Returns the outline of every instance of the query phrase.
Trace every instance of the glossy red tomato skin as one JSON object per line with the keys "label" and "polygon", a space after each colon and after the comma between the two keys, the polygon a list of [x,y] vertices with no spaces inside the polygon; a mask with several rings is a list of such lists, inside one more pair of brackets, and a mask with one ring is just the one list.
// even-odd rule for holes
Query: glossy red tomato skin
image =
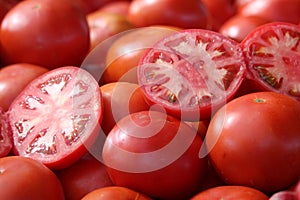
{"label": "glossy red tomato skin", "polygon": [[129,22],[125,16],[115,13],[111,13],[100,10],[96,11],[92,12],[87,15],[87,19],[89,27],[90,33],[90,51],[94,49],[97,45],[114,35],[122,32],[136,27],[133,24]]}
{"label": "glossy red tomato skin", "polygon": [[128,13],[130,4],[131,2],[127,0],[118,0],[120,1],[116,1],[110,2],[101,7],[100,10],[103,11],[111,13],[114,13],[122,15],[126,17]]}
{"label": "glossy red tomato skin", "polygon": [[108,172],[114,184],[118,186],[128,187],[141,192],[154,198],[165,199],[186,199],[198,191],[200,185],[204,180],[207,169],[207,161],[206,157],[199,157],[199,152],[202,145],[202,140],[192,128],[176,119],[163,113],[155,111],[143,111],[132,114],[121,119],[108,135],[103,148],[102,154],[104,162],[108,167]]}
{"label": "glossy red tomato skin", "polygon": [[300,21],[300,12],[299,14],[300,1],[298,0],[289,0],[288,2],[284,0],[252,0],[247,3],[239,9],[238,13],[245,16],[258,16],[267,20],[275,22],[276,21],[280,21],[294,23],[298,24]]}
{"label": "glossy red tomato skin", "polygon": [[101,93],[98,83],[88,72],[80,68],[72,66],[65,66],[47,72],[33,80],[18,96],[12,103],[7,112],[10,127],[14,145],[13,150],[13,154],[32,158],[38,160],[51,169],[62,169],[70,166],[82,157],[93,143],[99,134],[103,108]]}
{"label": "glossy red tomato skin", "polygon": [[22,1],[9,11],[3,20],[0,30],[1,54],[2,61],[5,65],[23,62],[44,66],[53,69],[58,67],[70,65],[79,66],[88,52],[90,44],[89,41],[89,30],[86,18],[85,16],[73,2],[69,0],[60,1],[44,0],[33,0],[29,1]]}
{"label": "glossy red tomato skin", "polygon": [[1,0],[0,3],[0,21],[2,21],[2,20],[8,11],[12,8],[18,3],[22,0]]}
{"label": "glossy red tomato skin", "polygon": [[9,128],[9,124],[7,119],[7,115],[6,115],[4,110],[0,107],[0,158],[4,157],[8,155],[12,149],[13,145],[12,136],[10,133]]}
{"label": "glossy red tomato skin", "polygon": [[189,2],[185,2],[181,0],[163,0],[165,1],[157,0],[150,1],[146,0],[133,0],[130,5],[128,14],[128,18],[132,23],[138,27],[142,27],[154,25],[166,25],[178,27],[185,29],[186,28],[206,28],[208,24],[208,12],[205,6],[202,1],[194,0],[190,0]]}
{"label": "glossy red tomato skin", "polygon": [[[102,83],[107,83],[121,81],[125,81],[133,83],[138,83],[137,76],[137,68],[139,61],[146,51],[154,45],[157,41],[166,36],[180,30],[178,27],[168,26],[151,26],[135,29],[133,29],[123,33],[114,40],[108,50],[105,60],[106,60],[105,65],[106,66],[104,72],[101,77]],[[135,38],[139,38],[138,40]]]}
{"label": "glossy red tomato skin", "polygon": [[83,198],[87,194],[92,191],[96,189],[113,185],[113,184],[106,170],[105,165],[90,154],[86,154],[79,160],[68,168],[61,170],[55,172],[59,179],[62,184],[64,190],[65,198],[69,200],[77,200]]}
{"label": "glossy red tomato skin", "polygon": [[218,200],[222,199],[227,200],[235,200],[239,199],[246,200],[267,200],[269,199],[267,195],[256,189],[250,187],[235,185],[228,185],[224,186],[220,186],[208,189],[203,191],[191,198],[191,200]]}
{"label": "glossy red tomato skin", "polygon": [[12,199],[16,200],[20,199],[27,200],[38,200],[42,199],[47,200],[64,200],[64,195],[61,183],[53,172],[48,168],[39,162],[35,160],[28,158],[17,156],[9,156],[0,159],[0,168],[1,174],[0,185],[2,189],[0,196],[1,199]]}
{"label": "glossy red tomato skin", "polygon": [[202,0],[202,1],[205,5],[206,6],[210,16],[211,25],[210,29],[217,31],[219,30],[219,29],[225,21],[236,14],[236,10],[235,1],[231,0]]}
{"label": "glossy red tomato skin", "polygon": [[146,98],[150,105],[158,105],[164,108],[167,113],[180,119],[187,121],[200,121],[210,119],[212,114],[228,101],[233,98],[240,85],[245,77],[246,66],[241,46],[235,41],[217,32],[204,29],[184,29],[169,35],[160,40],[150,49],[146,52],[140,60],[137,68],[138,82],[141,86]]}
{"label": "glossy red tomato skin", "polygon": [[142,91],[138,84],[126,82],[113,82],[102,85],[100,88],[102,96],[104,106],[103,113],[103,118],[101,127],[106,136],[119,120],[131,113],[137,112],[150,109],[150,106],[146,102],[143,95]]}
{"label": "glossy red tomato skin", "polygon": [[110,187],[106,187],[94,190],[82,198],[82,200],[94,200],[98,199],[105,200],[113,200],[111,199],[118,200],[151,200],[151,198],[145,195],[131,189],[124,187],[116,186],[112,186]]}
{"label": "glossy red tomato skin", "polygon": [[231,38],[237,41],[237,42],[241,42],[247,35],[257,27],[264,24],[268,23],[269,21],[263,18],[256,16],[245,16],[237,14],[233,16],[224,22],[220,27],[219,32],[226,36]]}
{"label": "glossy red tomato skin", "polygon": [[269,91],[282,93],[290,96],[296,99],[300,100],[299,96],[300,92],[297,86],[299,81],[299,74],[297,69],[300,58],[300,51],[297,46],[299,41],[300,33],[300,26],[285,22],[272,22],[260,26],[253,30],[241,43],[245,56],[247,67],[247,81],[252,91]]}
{"label": "glossy red tomato skin", "polygon": [[[206,136],[206,144],[208,151],[210,160],[217,172],[224,181],[229,184],[243,185],[255,188],[269,194],[286,188],[300,178],[299,172],[300,162],[299,156],[300,150],[300,135],[299,137],[300,124],[296,122],[300,120],[300,103],[296,100],[286,95],[273,92],[261,92],[248,94],[235,99],[228,103],[216,113],[209,125]],[[237,169],[243,169],[243,173],[237,173]]]}
{"label": "glossy red tomato skin", "polygon": [[0,106],[6,111],[9,107],[11,103],[24,88],[35,78],[49,71],[47,68],[41,66],[29,64],[27,63],[20,63],[16,64],[8,65],[0,69]]}

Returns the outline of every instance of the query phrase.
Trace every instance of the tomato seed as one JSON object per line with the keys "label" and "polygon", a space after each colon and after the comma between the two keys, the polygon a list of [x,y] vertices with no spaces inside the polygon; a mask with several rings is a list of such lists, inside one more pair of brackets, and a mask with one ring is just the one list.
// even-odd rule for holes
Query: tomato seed
{"label": "tomato seed", "polygon": [[271,73],[264,67],[260,66],[256,66],[255,68],[259,74],[259,75],[262,79],[264,81],[274,88],[278,89],[279,88],[281,87],[282,83],[282,79],[279,80]]}

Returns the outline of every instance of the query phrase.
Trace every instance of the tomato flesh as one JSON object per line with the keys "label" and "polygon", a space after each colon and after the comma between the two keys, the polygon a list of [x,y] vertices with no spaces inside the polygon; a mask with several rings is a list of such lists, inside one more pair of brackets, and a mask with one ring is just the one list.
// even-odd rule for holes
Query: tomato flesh
{"label": "tomato flesh", "polygon": [[11,136],[8,131],[8,125],[7,118],[5,114],[3,109],[0,106],[0,158],[3,157],[4,157],[9,154],[12,148],[13,144],[12,145],[12,140]]}
{"label": "tomato flesh", "polygon": [[81,157],[85,152],[85,145],[96,136],[102,116],[102,112],[101,93],[97,82],[88,72],[76,67],[62,67],[51,71],[34,80],[15,100],[9,108],[9,118],[14,140],[14,151],[19,155],[31,157],[40,161],[52,168],[62,168],[70,165]]}
{"label": "tomato flesh", "polygon": [[241,49],[238,43],[218,33],[206,30],[196,29],[190,30],[183,30],[166,37],[158,42],[151,50],[149,50],[141,60],[138,67],[138,80],[147,98],[151,103],[160,105],[165,108],[168,113],[187,120],[199,120],[199,112],[201,120],[210,118],[213,109],[217,109],[233,96],[244,78],[245,64]]}
{"label": "tomato flesh", "polygon": [[288,95],[300,100],[300,73],[298,69],[300,62],[300,27],[296,25],[282,22],[272,22],[259,27],[254,30],[244,39],[242,43],[246,58],[248,69],[248,76],[249,80],[253,81],[255,89],[260,90],[278,92]]}

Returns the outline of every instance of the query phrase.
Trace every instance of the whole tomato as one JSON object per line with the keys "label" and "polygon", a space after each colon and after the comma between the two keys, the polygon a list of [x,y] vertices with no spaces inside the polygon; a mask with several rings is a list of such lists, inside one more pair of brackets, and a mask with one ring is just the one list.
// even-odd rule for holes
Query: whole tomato
{"label": "whole tomato", "polygon": [[48,168],[39,162],[30,158],[23,157],[17,156],[9,156],[0,159],[0,176],[1,174],[0,183],[1,191],[0,195],[0,199],[13,200],[53,200],[64,200],[64,194],[62,186],[59,180],[55,174]]}
{"label": "whole tomato", "polygon": [[111,186],[109,187],[105,187],[97,189],[89,193],[82,198],[82,200],[95,200],[99,199],[104,200],[151,200],[151,198],[143,194],[131,189],[125,187],[115,186]]}
{"label": "whole tomato", "polygon": [[204,182],[207,171],[207,156],[200,157],[199,152],[202,145],[202,140],[195,130],[188,125],[173,117],[169,116],[162,112],[152,111],[142,111],[128,115],[120,120],[115,127],[111,130],[106,139],[103,148],[102,155],[104,163],[108,168],[108,172],[114,184],[118,186],[128,187],[141,192],[154,198],[163,199],[187,199],[198,191],[200,184]]}
{"label": "whole tomato", "polygon": [[265,19],[269,21],[280,21],[293,23],[298,24],[300,21],[300,14],[299,10],[300,6],[300,0],[252,0],[247,3],[239,9],[238,13],[245,16],[257,16]]}
{"label": "whole tomato", "polygon": [[150,107],[145,100],[142,92],[139,85],[133,83],[125,82],[112,82],[103,85],[100,87],[104,106],[103,113],[103,118],[101,127],[106,136],[119,120],[131,113],[137,112],[150,109]]}
{"label": "whole tomato", "polygon": [[100,8],[101,11],[105,11],[106,12],[120,14],[126,17],[128,13],[130,5],[130,1],[126,0],[120,0],[118,1],[113,1],[106,4]]}
{"label": "whole tomato", "polygon": [[256,189],[249,187],[237,185],[227,185],[223,186],[219,186],[211,188],[208,189],[203,191],[191,198],[191,200],[239,200],[267,200],[269,199],[267,195]]}
{"label": "whole tomato", "polygon": [[47,68],[41,66],[25,63],[18,63],[14,64],[8,65],[0,69],[0,106],[6,111],[9,107],[12,102],[21,92],[32,80],[45,73],[49,71]]}
{"label": "whole tomato", "polygon": [[91,155],[90,154],[86,154],[79,160],[68,168],[62,170],[56,171],[56,173],[61,183],[64,190],[65,198],[68,200],[76,200],[80,199],[90,192],[99,188],[110,186],[114,185],[113,184],[106,170],[105,165]]}
{"label": "whole tomato", "polygon": [[44,66],[52,69],[57,67],[70,65],[75,66],[79,66],[88,52],[90,45],[88,24],[85,16],[71,0],[63,0],[59,1],[55,0],[26,0],[19,3],[6,14],[2,22],[0,29],[1,57],[2,61],[5,65],[24,62]]}
{"label": "whole tomato", "polygon": [[[272,193],[288,187],[299,179],[300,175],[300,133],[300,103],[296,100],[286,95],[273,92],[259,92],[245,95],[232,100],[219,110],[213,117],[208,127],[206,138],[206,144],[210,160],[220,177],[227,183],[233,185],[242,185],[255,188],[266,193]],[[242,173],[238,171],[242,169]]]}
{"label": "whole tomato", "polygon": [[128,18],[132,23],[138,27],[143,27],[153,25],[167,25],[174,26],[182,28],[207,28],[209,18],[209,14],[207,9],[202,1],[198,0],[191,0],[187,1],[179,0],[133,0],[130,5],[128,14]]}

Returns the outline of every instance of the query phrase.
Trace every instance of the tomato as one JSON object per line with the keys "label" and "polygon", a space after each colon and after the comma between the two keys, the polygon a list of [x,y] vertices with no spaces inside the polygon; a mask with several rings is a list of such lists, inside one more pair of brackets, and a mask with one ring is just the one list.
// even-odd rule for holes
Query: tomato
{"label": "tomato", "polygon": [[191,29],[177,32],[166,37],[155,44],[141,59],[138,66],[138,80],[146,97],[150,104],[156,104],[163,107],[167,113],[187,121],[191,120],[196,121],[209,119],[213,113],[227,101],[232,98],[239,87],[244,78],[245,70],[245,63],[242,50],[238,43],[226,37],[219,33],[202,29]]}
{"label": "tomato", "polygon": [[128,14],[128,18],[132,23],[138,27],[142,27],[154,25],[166,25],[178,27],[185,29],[186,28],[206,28],[208,24],[208,11],[203,2],[198,0],[191,0],[187,1],[177,0],[140,0],[133,0],[129,8]]}
{"label": "tomato", "polygon": [[273,22],[275,23],[270,23],[260,26],[255,29],[243,40],[242,44],[248,68],[247,78],[249,79],[250,85],[255,91],[270,91],[282,93],[293,97],[300,100],[299,77],[298,66],[300,62],[300,50],[299,46],[300,36],[300,26],[288,23],[280,22]]}
{"label": "tomato", "polygon": [[107,4],[107,3],[111,1],[112,0],[73,0],[79,7],[84,14],[86,15],[99,9],[103,6]]}
{"label": "tomato", "polygon": [[89,25],[90,33],[90,41],[91,43],[90,50],[94,49],[97,45],[112,36],[116,34],[130,29],[135,28],[127,19],[125,16],[118,14],[114,13],[110,13],[100,10],[87,14],[87,20]]}
{"label": "tomato", "polygon": [[269,200],[297,200],[297,196],[296,198],[295,192],[289,191],[280,191],[278,192],[277,192],[270,196]]}
{"label": "tomato", "polygon": [[253,188],[249,187],[234,185],[228,185],[226,186],[220,186],[208,189],[203,191],[191,198],[191,200],[222,200],[235,200],[239,199],[244,200],[268,200],[269,198],[265,194],[258,190]]}
{"label": "tomato", "polygon": [[206,6],[210,16],[212,25],[211,29],[217,31],[218,31],[222,24],[228,19],[236,14],[236,7],[234,2],[236,1],[232,0],[202,0],[202,1],[205,5]]}
{"label": "tomato", "polygon": [[0,0],[0,23],[8,11],[12,8],[18,3],[19,3],[20,0]]}
{"label": "tomato", "polygon": [[176,27],[164,26],[151,26],[149,27],[141,28],[128,31],[124,33],[114,40],[108,50],[106,58],[106,67],[104,72],[101,78],[104,83],[114,82],[121,81],[125,81],[133,83],[137,83],[137,75],[136,68],[140,59],[147,49],[151,47],[160,39],[172,33],[173,33],[180,29]]}
{"label": "tomato", "polygon": [[65,198],[69,200],[77,200],[82,198],[90,192],[99,188],[105,187],[113,185],[108,174],[104,165],[98,160],[89,154],[86,154],[78,161],[69,167],[65,169],[57,171],[56,173],[58,177],[62,184],[64,190]]}
{"label": "tomato", "polygon": [[257,16],[245,16],[237,14],[230,18],[222,24],[222,25],[219,30],[220,33],[237,41],[237,42],[241,42],[249,33],[257,27],[264,24],[270,22],[265,19]]}
{"label": "tomato", "polygon": [[[300,129],[300,102],[286,95],[273,92],[259,92],[245,95],[232,100],[220,109],[215,114],[209,124],[206,136],[206,144],[210,161],[223,181],[232,185],[243,185],[256,188],[266,193],[272,193],[285,188],[292,184],[300,178],[300,137],[299,133]],[[242,169],[242,174],[238,171]]]}
{"label": "tomato", "polygon": [[145,195],[131,189],[124,187],[114,186],[110,186],[112,187],[106,187],[95,190],[91,192],[82,198],[82,200],[94,200],[98,199],[105,200],[146,200],[151,200],[151,198]]}
{"label": "tomato", "polygon": [[129,11],[130,1],[126,0],[118,0],[120,1],[116,1],[110,2],[101,7],[100,10],[103,11],[107,12],[112,13],[120,14],[126,17],[127,17],[128,11]]}
{"label": "tomato", "polygon": [[103,118],[101,127],[106,136],[110,131],[120,119],[128,115],[128,114],[145,110],[149,110],[149,106],[146,102],[144,98],[143,94],[140,88],[137,84],[125,82],[114,82],[105,84],[100,87],[104,106],[103,113]]}
{"label": "tomato", "polygon": [[0,29],[1,57],[2,60],[5,65],[24,62],[44,66],[51,69],[67,65],[72,65],[79,66],[88,52],[90,43],[89,38],[89,30],[86,18],[84,14],[80,12],[78,7],[70,0],[55,1],[51,0],[26,0],[19,3],[9,11],[3,20]]}
{"label": "tomato", "polygon": [[1,188],[0,199],[15,200],[54,200],[64,200],[64,195],[61,183],[53,172],[48,168],[39,162],[30,158],[26,158],[18,156],[10,156],[8,157],[0,158],[0,186]]}
{"label": "tomato", "polygon": [[298,24],[300,21],[300,14],[299,10],[300,6],[300,0],[287,0],[289,1],[283,0],[252,0],[247,3],[239,9],[238,13],[245,16],[258,16],[265,19],[269,21],[282,21],[287,22],[294,23]]}
{"label": "tomato", "polygon": [[66,66],[50,71],[35,79],[28,85],[12,103],[8,111],[8,119],[11,127],[14,140],[14,151],[17,155],[29,157],[38,160],[52,169],[61,169],[69,166],[74,163],[82,156],[86,153],[88,147],[95,139],[98,134],[99,128],[102,118],[102,107],[101,92],[97,82],[88,72],[78,67]]}
{"label": "tomato", "polygon": [[[7,119],[7,116],[2,108],[0,106],[0,158],[1,158],[8,155],[9,154],[11,150],[13,145],[12,140],[12,138],[10,134],[9,133],[9,127]],[[1,176],[1,172],[0,173]],[[1,171],[1,168],[0,170]]]}
{"label": "tomato", "polygon": [[16,63],[18,64],[7,65],[0,69],[0,106],[6,111],[9,107],[11,103],[24,88],[35,78],[49,71],[47,68],[41,66],[29,64],[27,63]]}
{"label": "tomato", "polygon": [[185,199],[197,192],[200,184],[204,181],[207,170],[207,157],[199,157],[198,155],[202,144],[202,140],[190,126],[183,122],[162,112],[152,111],[141,111],[129,115],[121,119],[108,135],[105,141],[103,148],[102,155],[104,163],[108,168],[108,172],[114,184],[118,186],[128,187],[154,198],[163,199]]}

